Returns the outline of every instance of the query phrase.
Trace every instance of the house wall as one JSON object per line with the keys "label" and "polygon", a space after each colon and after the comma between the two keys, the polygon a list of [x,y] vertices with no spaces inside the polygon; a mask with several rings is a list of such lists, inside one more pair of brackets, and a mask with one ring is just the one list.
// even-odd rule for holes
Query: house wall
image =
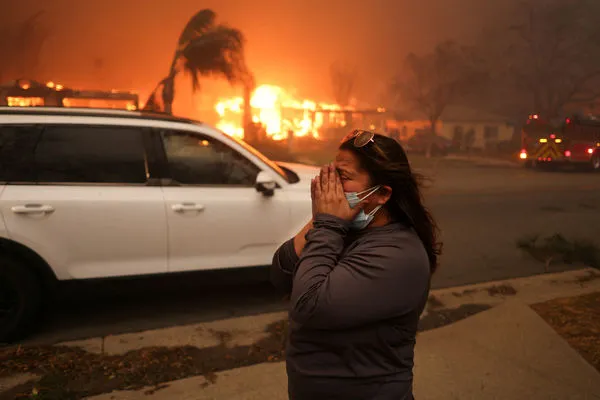
{"label": "house wall", "polygon": [[[430,122],[425,120],[400,121],[392,120],[387,120],[386,127],[388,131],[392,130],[397,129],[399,133],[399,139],[403,141],[407,140],[414,136],[417,131],[422,130],[430,130]],[[436,126],[438,132],[440,131],[442,124],[441,122],[438,122]]]}
{"label": "house wall", "polygon": [[438,134],[454,142],[456,146],[462,149],[472,148],[473,149],[481,149],[492,148],[498,143],[512,140],[514,128],[506,123],[490,122],[483,123],[455,122],[444,122],[440,130],[438,130]]}
{"label": "house wall", "polygon": [[[473,149],[485,149],[490,147],[494,147],[495,143],[508,141],[512,140],[514,129],[512,126],[502,122],[456,122],[438,121],[436,128],[437,134],[452,141],[456,141],[456,147],[465,150],[469,147]],[[388,121],[387,128],[389,130],[397,129],[399,133],[399,139],[403,141],[410,139],[418,130],[428,130],[430,126],[429,121],[423,120],[413,120],[409,121]],[[472,141],[470,146],[468,146],[468,136],[472,130]],[[459,140],[460,132],[462,130],[462,140]]]}

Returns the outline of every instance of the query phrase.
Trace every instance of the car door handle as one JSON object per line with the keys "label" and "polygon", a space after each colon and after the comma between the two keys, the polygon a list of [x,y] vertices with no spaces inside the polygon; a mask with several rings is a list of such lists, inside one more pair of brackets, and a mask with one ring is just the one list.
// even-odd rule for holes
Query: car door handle
{"label": "car door handle", "polygon": [[204,210],[206,208],[202,205],[201,205],[193,203],[183,203],[181,204],[176,204],[172,206],[172,210],[176,212],[185,212],[194,211],[199,212]]}
{"label": "car door handle", "polygon": [[11,211],[16,214],[46,214],[51,213],[55,211],[54,207],[49,205],[31,204],[20,206],[15,206],[11,208]]}

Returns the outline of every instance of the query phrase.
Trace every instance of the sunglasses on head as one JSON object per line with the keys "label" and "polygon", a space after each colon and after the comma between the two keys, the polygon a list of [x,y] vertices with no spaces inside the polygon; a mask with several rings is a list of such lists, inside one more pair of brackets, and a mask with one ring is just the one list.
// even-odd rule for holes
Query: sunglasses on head
{"label": "sunglasses on head", "polygon": [[344,138],[343,142],[347,142],[352,141],[353,146],[358,149],[369,147],[374,149],[377,154],[383,159],[387,160],[388,158],[383,151],[377,144],[374,139],[375,133],[370,131],[357,129],[353,131]]}

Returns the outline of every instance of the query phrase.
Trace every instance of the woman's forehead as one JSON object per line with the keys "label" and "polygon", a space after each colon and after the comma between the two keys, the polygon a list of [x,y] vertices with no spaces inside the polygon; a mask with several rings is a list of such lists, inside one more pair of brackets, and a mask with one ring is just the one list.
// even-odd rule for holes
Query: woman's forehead
{"label": "woman's forehead", "polygon": [[353,167],[358,165],[358,161],[356,157],[352,152],[345,150],[339,150],[337,154],[335,159],[336,163],[342,165],[351,166]]}
{"label": "woman's forehead", "polygon": [[345,150],[340,150],[337,154],[335,160],[335,165],[338,170],[341,171],[349,172],[353,174],[359,174],[363,172],[358,159],[352,152]]}

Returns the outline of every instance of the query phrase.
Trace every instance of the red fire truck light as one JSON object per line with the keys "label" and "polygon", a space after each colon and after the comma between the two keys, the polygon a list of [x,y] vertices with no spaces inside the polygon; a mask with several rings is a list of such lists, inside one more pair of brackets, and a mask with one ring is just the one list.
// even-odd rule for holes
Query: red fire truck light
{"label": "red fire truck light", "polygon": [[525,160],[523,159],[527,159],[527,152],[524,150],[523,149],[520,153],[519,158]]}
{"label": "red fire truck light", "polygon": [[564,154],[566,158],[567,157],[571,157],[571,152],[570,150],[566,150]]}
{"label": "red fire truck light", "polygon": [[587,151],[587,153],[591,155],[592,153],[593,155],[594,149],[592,148],[588,148]]}

